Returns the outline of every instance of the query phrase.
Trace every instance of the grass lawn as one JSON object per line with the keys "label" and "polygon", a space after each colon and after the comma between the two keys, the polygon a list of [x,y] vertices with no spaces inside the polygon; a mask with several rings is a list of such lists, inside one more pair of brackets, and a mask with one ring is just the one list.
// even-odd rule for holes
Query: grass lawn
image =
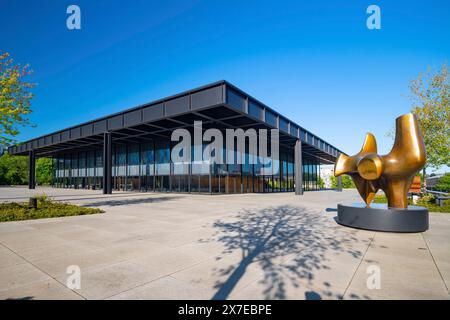
{"label": "grass lawn", "polygon": [[[413,204],[411,199],[408,199],[408,203],[411,205],[414,205],[426,207],[430,212],[441,212],[450,213],[450,201],[445,201],[443,206],[441,207],[435,203],[434,197],[432,196],[427,195],[419,199],[415,204]],[[376,195],[373,202],[376,203],[387,203],[387,199],[385,195],[383,194],[379,194],[381,195]]]}
{"label": "grass lawn", "polygon": [[49,199],[45,196],[38,196],[38,202],[37,209],[29,208],[28,203],[18,203],[14,202],[4,203],[0,203],[0,222],[24,220],[47,218],[55,217],[72,216],[80,215],[95,214],[105,212],[97,208],[89,208],[61,202],[56,202]]}

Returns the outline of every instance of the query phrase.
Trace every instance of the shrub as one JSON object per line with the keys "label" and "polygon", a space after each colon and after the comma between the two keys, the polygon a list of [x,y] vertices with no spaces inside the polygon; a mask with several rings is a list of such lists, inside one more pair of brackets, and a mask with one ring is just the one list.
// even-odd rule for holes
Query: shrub
{"label": "shrub", "polygon": [[[415,204],[413,204],[411,199],[409,197],[408,202],[409,205],[414,205],[426,207],[430,212],[445,212],[450,213],[450,200],[448,200],[444,201],[444,205],[441,207],[435,203],[435,198],[432,194],[427,194],[419,198]],[[379,194],[374,197],[374,199],[373,203],[387,203],[387,199],[385,195],[383,194]]]}
{"label": "shrub", "polygon": [[71,216],[93,214],[104,212],[101,209],[84,207],[66,203],[53,201],[44,194],[35,197],[38,199],[38,205],[37,209],[28,208],[28,203],[20,203],[14,202],[4,203],[0,203],[0,222],[47,218],[56,217]]}

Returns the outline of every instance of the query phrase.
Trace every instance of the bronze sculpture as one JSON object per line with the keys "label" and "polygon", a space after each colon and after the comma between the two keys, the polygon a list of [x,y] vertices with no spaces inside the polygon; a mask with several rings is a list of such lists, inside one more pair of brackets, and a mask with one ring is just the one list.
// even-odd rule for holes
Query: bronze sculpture
{"label": "bronze sculpture", "polygon": [[335,164],[334,175],[339,176],[343,174],[349,175],[355,184],[359,193],[364,200],[368,208],[377,191],[381,189],[384,191],[388,200],[388,208],[394,208],[403,209],[408,207],[407,198],[407,193],[414,176],[419,170],[423,168],[426,162],[426,154],[423,139],[416,116],[412,114],[407,114],[401,116],[396,119],[396,128],[395,141],[392,150],[386,155],[381,156],[377,154],[377,147],[376,140],[373,134],[367,133],[364,143],[360,152],[353,156],[340,155]]}

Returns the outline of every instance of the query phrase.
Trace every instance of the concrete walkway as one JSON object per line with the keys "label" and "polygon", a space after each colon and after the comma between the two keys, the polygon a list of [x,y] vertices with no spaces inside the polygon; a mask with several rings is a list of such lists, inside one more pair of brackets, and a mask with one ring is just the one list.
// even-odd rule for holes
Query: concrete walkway
{"label": "concrete walkway", "polygon": [[[42,188],[32,191],[22,188],[0,188],[0,201],[24,201],[32,194],[45,193],[55,199],[105,209],[105,213],[95,215],[0,223],[0,298],[7,299],[291,299],[450,299],[450,214],[430,214],[430,230],[422,234],[397,234],[373,232],[342,227],[334,222],[336,203],[359,201],[355,191],[347,190],[341,193],[333,191],[308,192],[302,197],[290,193],[274,194],[220,195],[145,194],[119,192],[106,196],[99,191]],[[72,290],[66,287],[69,266],[78,266],[81,271],[81,289]]]}

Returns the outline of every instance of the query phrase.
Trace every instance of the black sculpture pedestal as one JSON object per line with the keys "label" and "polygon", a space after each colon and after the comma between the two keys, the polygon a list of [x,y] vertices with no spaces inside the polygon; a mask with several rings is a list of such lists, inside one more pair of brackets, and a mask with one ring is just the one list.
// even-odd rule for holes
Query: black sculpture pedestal
{"label": "black sculpture pedestal", "polygon": [[342,225],[357,228],[377,231],[398,232],[422,232],[427,230],[429,226],[429,218],[428,209],[418,206],[409,206],[405,209],[398,209],[388,208],[386,204],[371,204],[371,208],[367,208],[365,204],[361,203],[348,204],[338,204],[338,211],[337,222]]}

